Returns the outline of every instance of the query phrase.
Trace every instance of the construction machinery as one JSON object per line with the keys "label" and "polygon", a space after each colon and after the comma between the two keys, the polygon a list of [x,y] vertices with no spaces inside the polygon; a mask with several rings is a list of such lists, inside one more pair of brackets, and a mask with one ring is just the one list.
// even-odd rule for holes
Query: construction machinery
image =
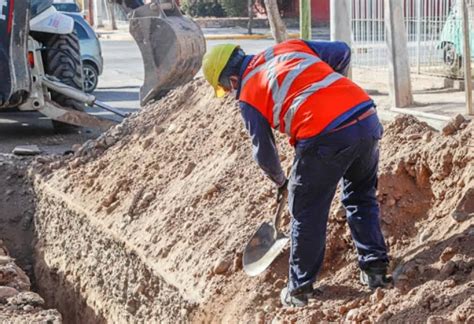
{"label": "construction machinery", "polygon": [[[99,107],[123,116],[120,112],[96,100],[94,96],[83,92],[82,68],[78,38],[73,32],[73,19],[56,11],[52,4],[54,0],[0,0],[0,110],[7,108],[16,108],[23,111],[38,111],[52,119],[55,126],[74,125],[95,128],[109,128],[112,122],[87,114],[84,110],[86,105]],[[190,81],[199,70],[205,50],[205,41],[202,32],[196,23],[182,15],[174,0],[155,0],[145,5],[142,0],[112,0],[129,14],[130,22],[130,32],[137,42],[143,58],[145,69],[144,83],[140,92],[142,104],[161,97],[175,87]]]}

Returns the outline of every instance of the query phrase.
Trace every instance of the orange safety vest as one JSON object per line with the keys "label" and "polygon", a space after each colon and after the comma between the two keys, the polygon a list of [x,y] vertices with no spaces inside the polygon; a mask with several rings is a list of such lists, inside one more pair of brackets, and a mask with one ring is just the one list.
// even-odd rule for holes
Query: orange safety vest
{"label": "orange safety vest", "polygon": [[242,77],[241,85],[240,100],[250,105],[259,111],[271,125],[271,127],[289,135],[293,144],[298,140],[312,137],[320,133],[333,121],[346,112],[358,105],[371,100],[367,93],[349,79],[336,72],[316,54],[303,40],[291,40],[276,45],[257,55],[251,60]]}

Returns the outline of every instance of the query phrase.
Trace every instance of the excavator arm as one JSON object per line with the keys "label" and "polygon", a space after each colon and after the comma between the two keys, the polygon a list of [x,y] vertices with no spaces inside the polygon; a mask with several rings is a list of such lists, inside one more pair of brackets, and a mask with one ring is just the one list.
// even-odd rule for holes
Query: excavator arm
{"label": "excavator arm", "polygon": [[154,0],[146,5],[142,0],[111,0],[122,8],[128,15],[130,22],[130,32],[136,41],[141,52],[145,71],[144,83],[140,91],[141,104],[145,105],[149,101],[158,99],[165,95],[168,91],[193,79],[201,67],[202,58],[206,50],[204,35],[198,25],[188,17],[183,16],[178,6],[174,0]]}

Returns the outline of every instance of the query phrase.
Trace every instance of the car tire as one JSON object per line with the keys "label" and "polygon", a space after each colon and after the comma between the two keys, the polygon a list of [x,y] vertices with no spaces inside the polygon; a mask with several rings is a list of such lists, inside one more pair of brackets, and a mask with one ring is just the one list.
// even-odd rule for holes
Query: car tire
{"label": "car tire", "polygon": [[460,69],[462,66],[462,56],[458,54],[455,47],[453,43],[449,42],[446,42],[443,47],[443,60],[445,64],[451,68]]}
{"label": "car tire", "polygon": [[92,93],[97,87],[98,83],[99,75],[97,68],[92,64],[85,62],[83,62],[83,73],[84,83],[83,88],[84,86],[84,91],[88,93]]}

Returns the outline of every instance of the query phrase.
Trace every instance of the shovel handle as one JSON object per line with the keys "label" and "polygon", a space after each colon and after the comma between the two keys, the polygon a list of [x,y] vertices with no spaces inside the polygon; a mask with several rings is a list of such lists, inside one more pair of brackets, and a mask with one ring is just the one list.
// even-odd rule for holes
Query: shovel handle
{"label": "shovel handle", "polygon": [[277,207],[275,214],[273,218],[273,226],[275,230],[275,233],[280,233],[279,229],[281,218],[282,211],[283,211],[287,201],[288,192],[285,190],[284,194],[280,195],[278,195],[277,200],[278,204]]}

